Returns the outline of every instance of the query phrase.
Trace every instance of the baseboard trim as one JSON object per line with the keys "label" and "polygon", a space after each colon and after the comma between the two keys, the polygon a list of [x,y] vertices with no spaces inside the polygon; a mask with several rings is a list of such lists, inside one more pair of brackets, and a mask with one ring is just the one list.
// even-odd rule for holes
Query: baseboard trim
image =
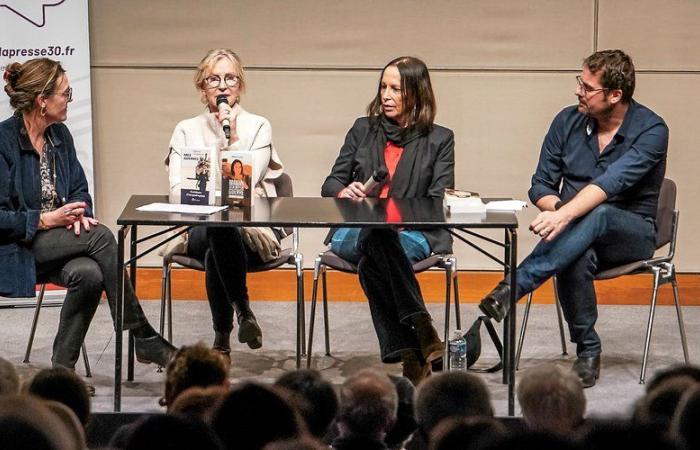
{"label": "baseboard trim", "polygon": [[[596,282],[596,288],[599,304],[616,305],[646,305],[650,304],[652,280],[651,275],[637,275],[621,277],[613,280]],[[295,301],[296,295],[295,270],[279,269],[265,272],[248,274],[249,296],[253,300]],[[459,271],[460,303],[476,303],[495,286],[502,276],[499,272],[473,271]],[[173,300],[206,300],[204,274],[195,270],[174,268],[172,279]],[[328,295],[330,301],[367,301],[355,275],[328,271]],[[154,268],[139,268],[137,274],[137,294],[141,300],[153,300],[160,299],[162,270]],[[419,274],[418,278],[425,301],[431,303],[439,303],[444,301],[445,289],[445,276],[443,271],[428,271]],[[683,305],[700,305],[700,274],[677,274],[681,301]],[[551,280],[535,291],[533,302],[537,303],[550,304],[554,301]],[[668,305],[673,304],[672,290],[669,284],[659,289],[659,304]],[[305,298],[310,299],[314,272],[308,268],[304,273]]]}

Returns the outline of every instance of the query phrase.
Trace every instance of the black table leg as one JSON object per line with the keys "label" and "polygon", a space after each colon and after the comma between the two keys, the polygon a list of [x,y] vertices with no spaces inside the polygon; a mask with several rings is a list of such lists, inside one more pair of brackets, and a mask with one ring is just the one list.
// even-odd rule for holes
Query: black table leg
{"label": "black table leg", "polygon": [[114,387],[114,412],[121,412],[121,395],[122,361],[122,342],[124,295],[124,246],[125,234],[128,230],[128,226],[121,226],[118,231],[117,280],[117,293],[115,317],[115,364]]}
{"label": "black table leg", "polygon": [[[129,266],[129,279],[132,285],[134,294],[136,291],[136,274],[137,266],[135,257],[137,254],[137,225],[132,225],[130,232],[130,249],[129,258],[131,262]],[[134,381],[134,357],[135,343],[133,334],[131,330],[129,330],[128,337],[128,342],[127,381]]]}
{"label": "black table leg", "polygon": [[503,382],[508,385],[508,416],[514,416],[515,378],[515,358],[516,310],[517,300],[516,296],[517,276],[517,229],[507,229],[505,239],[505,275],[510,278],[509,282],[511,286],[510,300],[510,309],[505,319],[504,326],[503,376]]}

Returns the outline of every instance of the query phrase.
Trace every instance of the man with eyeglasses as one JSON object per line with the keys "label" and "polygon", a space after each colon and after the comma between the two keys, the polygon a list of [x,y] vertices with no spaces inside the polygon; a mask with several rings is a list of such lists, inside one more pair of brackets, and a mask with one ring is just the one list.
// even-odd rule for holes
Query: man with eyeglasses
{"label": "man with eyeglasses", "polygon": [[[594,328],[597,317],[596,297],[593,282],[596,273],[604,269],[653,256],[655,248],[655,218],[659,193],[665,172],[668,137],[668,128],[661,117],[632,99],[635,87],[635,70],[631,58],[620,50],[597,51],[585,59],[576,86],[577,105],[565,108],[554,119],[542,145],[540,156],[529,193],[530,199],[541,211],[528,228],[542,239],[517,268],[516,299],[530,293],[553,275],[557,275],[557,289],[572,340],[577,346],[577,357],[573,368],[585,387],[593,387],[600,372],[601,341]],[[480,302],[479,308],[491,318],[501,321],[507,313],[511,286],[504,280]]]}

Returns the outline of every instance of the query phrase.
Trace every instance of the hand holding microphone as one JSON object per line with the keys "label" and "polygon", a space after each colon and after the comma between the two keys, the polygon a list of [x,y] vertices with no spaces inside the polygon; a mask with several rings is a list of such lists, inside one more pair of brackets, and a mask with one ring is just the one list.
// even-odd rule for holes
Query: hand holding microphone
{"label": "hand holding microphone", "polygon": [[364,198],[373,191],[376,187],[384,182],[388,175],[388,171],[383,167],[374,171],[365,183],[361,183],[357,181],[351,183],[345,188],[338,193],[338,198],[353,198],[355,199]]}
{"label": "hand holding microphone", "polygon": [[220,122],[222,123],[223,129],[226,139],[230,139],[231,135],[231,120],[229,116],[231,111],[231,107],[228,102],[228,96],[224,94],[216,96],[216,102],[218,110],[219,118]]}

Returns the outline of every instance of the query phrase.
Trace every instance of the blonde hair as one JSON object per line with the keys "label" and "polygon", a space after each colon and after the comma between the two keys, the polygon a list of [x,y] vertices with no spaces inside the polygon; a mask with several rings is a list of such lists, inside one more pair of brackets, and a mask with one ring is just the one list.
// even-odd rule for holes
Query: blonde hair
{"label": "blonde hair", "polygon": [[10,104],[18,114],[30,112],[36,107],[35,101],[37,97],[52,93],[64,75],[65,71],[59,62],[46,58],[35,58],[22,63],[15,62],[8,65],[3,76],[5,83],[4,89],[10,99]]}
{"label": "blonde hair", "polygon": [[200,100],[206,104],[206,99],[204,81],[212,67],[221,59],[228,59],[233,63],[239,79],[240,92],[245,93],[246,84],[245,75],[240,57],[236,53],[229,49],[223,48],[217,48],[209,51],[198,65],[193,79],[195,87],[200,91]]}

